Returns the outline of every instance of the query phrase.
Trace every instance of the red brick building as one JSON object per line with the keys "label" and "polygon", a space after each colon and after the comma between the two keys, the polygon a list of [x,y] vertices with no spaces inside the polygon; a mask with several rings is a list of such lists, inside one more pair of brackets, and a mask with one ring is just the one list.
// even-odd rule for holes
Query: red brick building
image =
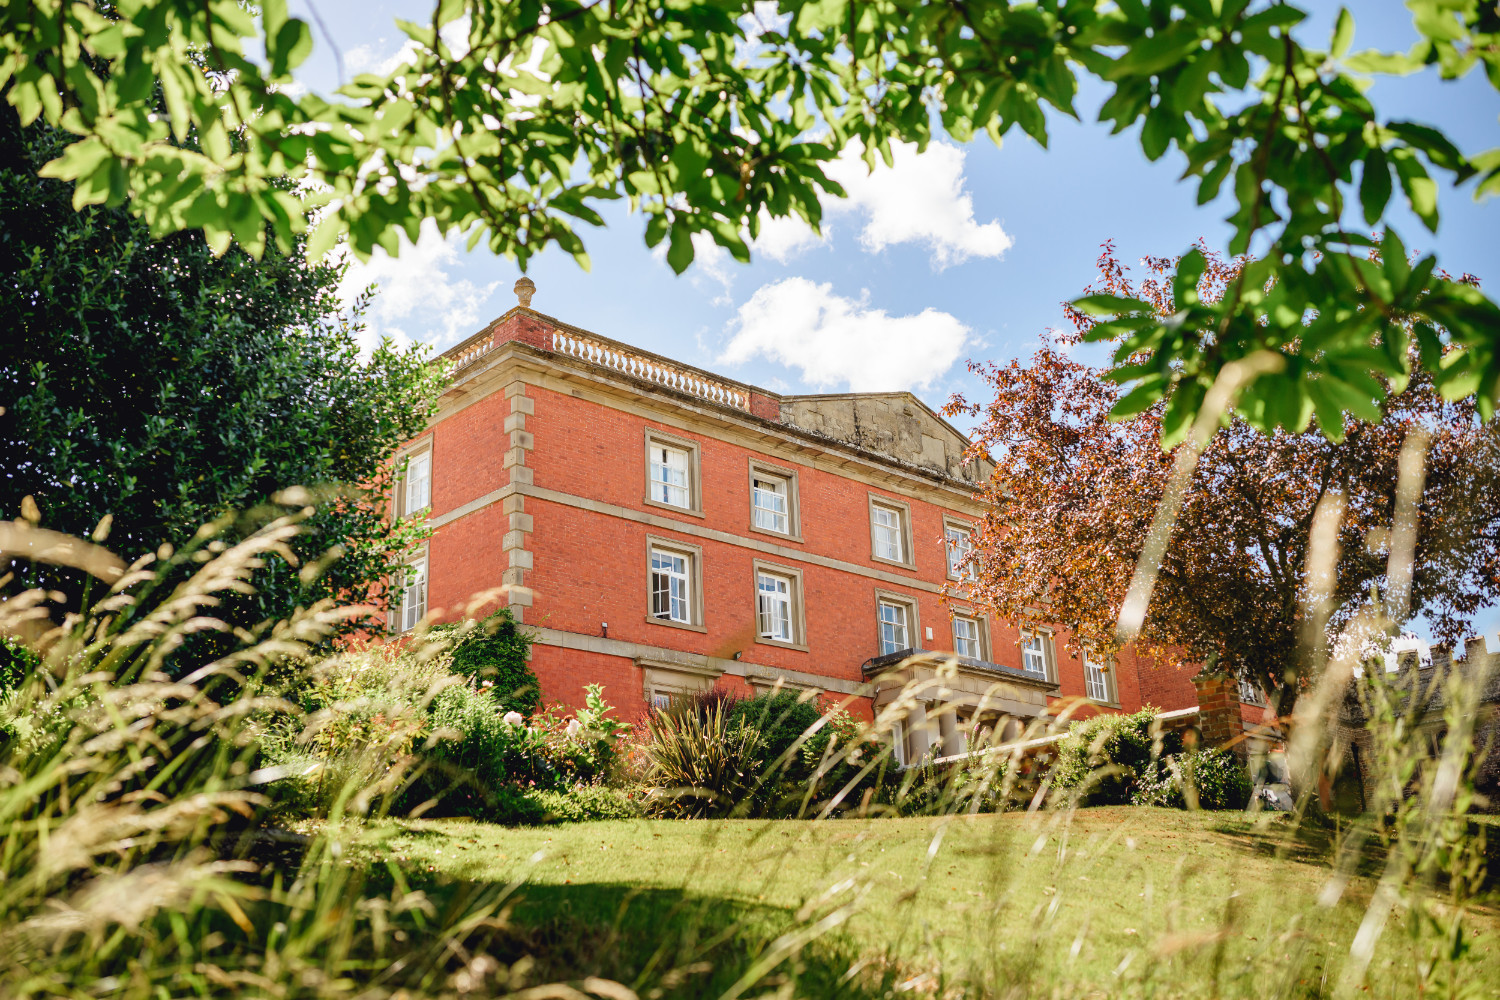
{"label": "red brick building", "polygon": [[[1189,707],[1197,702],[1189,670],[1158,669],[1127,651],[1103,664],[1071,656],[1061,631],[1024,634],[964,600],[965,552],[982,509],[974,490],[990,469],[963,464],[966,438],[910,393],[778,395],[608,340],[529,309],[530,281],[517,285],[523,303],[444,355],[455,363],[453,378],[430,429],[403,449],[409,468],[396,497],[400,513],[428,508],[435,534],[419,556],[394,625],[408,629],[425,615],[454,617],[470,605],[473,595],[505,587],[501,598],[536,636],[532,662],[547,700],[579,704],[586,684],[599,682],[627,719],[677,694],[719,686],[746,693],[776,684],[858,698],[851,708],[866,715],[900,690],[892,681],[871,682],[883,667],[918,650],[957,655],[958,670],[943,686],[964,702],[968,716],[1027,721],[1064,699],[1087,698],[1087,710]],[[941,739],[962,741],[946,719]]]}

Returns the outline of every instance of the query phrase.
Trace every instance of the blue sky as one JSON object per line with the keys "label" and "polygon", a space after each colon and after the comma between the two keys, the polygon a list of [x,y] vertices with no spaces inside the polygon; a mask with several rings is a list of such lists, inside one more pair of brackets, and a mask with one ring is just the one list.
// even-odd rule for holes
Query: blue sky
{"label": "blue sky", "polygon": [[[781,227],[749,266],[712,253],[679,278],[643,245],[641,220],[618,207],[606,211],[607,228],[583,231],[593,268],[585,273],[566,255],[551,250],[532,263],[536,308],[586,329],[755,384],[790,393],[908,388],[936,407],[953,392],[982,393],[963,365],[968,358],[1001,361],[1034,351],[1039,333],[1064,321],[1059,306],[1091,280],[1100,242],[1114,238],[1124,260],[1179,253],[1200,236],[1221,249],[1227,241],[1227,201],[1196,207],[1196,183],[1178,183],[1183,161],[1174,153],[1153,164],[1145,159],[1133,134],[1112,136],[1092,119],[1105,91],[1085,88],[1078,103],[1083,123],[1052,114],[1048,150],[1014,130],[1000,149],[985,138],[963,147],[948,143],[899,159],[894,172],[870,177],[856,164],[841,177],[854,193],[851,205],[831,206],[822,242],[794,226]],[[378,259],[353,269],[348,286],[376,281],[382,286],[370,318],[374,331],[448,347],[512,305],[517,266],[482,249],[467,254],[459,242],[426,238],[395,261]],[[1371,97],[1384,113],[1438,126],[1470,153],[1500,145],[1500,95],[1478,75],[1445,84],[1430,72],[1375,84]],[[1476,274],[1492,290],[1500,280],[1500,198],[1476,205],[1468,188],[1441,192],[1442,224],[1435,238],[1409,215],[1394,220],[1409,247],[1437,251],[1442,267]],[[351,73],[377,68],[395,56],[404,40],[393,21],[430,18],[429,0],[314,0]],[[1348,3],[1356,23],[1354,49],[1404,50],[1415,38],[1406,9],[1393,0]],[[313,58],[300,75],[305,84],[324,92],[338,85],[332,50],[320,31]],[[1325,46],[1338,5],[1314,2],[1315,17],[1301,29],[1309,45]],[[310,14],[307,0],[291,0],[293,11]],[[1500,626],[1497,614],[1486,617],[1489,632]]]}

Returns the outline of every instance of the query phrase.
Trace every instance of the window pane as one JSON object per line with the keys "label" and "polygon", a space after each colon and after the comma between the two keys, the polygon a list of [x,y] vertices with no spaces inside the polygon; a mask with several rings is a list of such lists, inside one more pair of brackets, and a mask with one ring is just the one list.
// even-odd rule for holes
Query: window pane
{"label": "window pane", "polygon": [[1024,670],[1028,673],[1044,679],[1048,676],[1044,643],[1046,639],[1039,635],[1023,637],[1022,646]]}
{"label": "window pane", "polygon": [[760,636],[790,643],[793,639],[791,613],[791,581],[786,578],[768,574],[758,574],[758,610]]}
{"label": "window pane", "polygon": [[1086,650],[1083,655],[1086,689],[1086,693],[1089,698],[1098,701],[1111,701],[1109,694],[1109,679],[1103,665],[1096,662]]}
{"label": "window pane", "polygon": [[973,580],[977,574],[971,559],[973,548],[971,534],[965,530],[951,527],[946,529],[947,549],[950,575],[966,580]]}
{"label": "window pane", "polygon": [[787,504],[787,483],[782,480],[757,477],[752,480],[752,493],[755,527],[785,533],[789,532],[789,524]]}
{"label": "window pane", "polygon": [[404,513],[409,516],[430,506],[431,484],[431,453],[425,453],[410,459],[407,468],[405,506]]}
{"label": "window pane", "polygon": [[875,553],[879,558],[904,562],[900,520],[900,512],[891,508],[876,506],[872,508],[874,530]]}
{"label": "window pane", "polygon": [[427,569],[426,561],[422,560],[410,566],[402,602],[401,627],[403,631],[414,628],[426,613]]}
{"label": "window pane", "polygon": [[661,619],[687,623],[691,623],[691,607],[687,557],[681,554],[652,549],[651,554],[651,576],[652,616]]}
{"label": "window pane", "polygon": [[653,500],[687,509],[691,507],[688,480],[689,455],[686,450],[657,446],[653,446],[651,450],[650,477],[650,495]]}
{"label": "window pane", "polygon": [[981,649],[979,627],[978,622],[972,619],[960,618],[954,618],[953,625],[955,652],[958,656],[981,660]]}
{"label": "window pane", "polygon": [[892,653],[911,648],[908,637],[907,620],[907,610],[904,605],[883,602],[879,604],[881,654]]}

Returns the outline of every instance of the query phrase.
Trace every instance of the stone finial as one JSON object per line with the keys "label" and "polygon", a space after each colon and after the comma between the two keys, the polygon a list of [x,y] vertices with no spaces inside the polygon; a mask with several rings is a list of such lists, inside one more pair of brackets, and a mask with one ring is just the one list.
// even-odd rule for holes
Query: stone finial
{"label": "stone finial", "polygon": [[535,283],[529,277],[523,276],[513,285],[513,290],[517,296],[519,305],[524,308],[529,308],[536,289]]}

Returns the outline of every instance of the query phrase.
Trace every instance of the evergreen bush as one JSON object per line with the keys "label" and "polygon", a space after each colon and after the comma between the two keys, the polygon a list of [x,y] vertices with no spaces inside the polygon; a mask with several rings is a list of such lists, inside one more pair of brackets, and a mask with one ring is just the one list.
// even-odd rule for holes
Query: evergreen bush
{"label": "evergreen bush", "polygon": [[1197,808],[1212,810],[1242,810],[1248,805],[1252,791],[1252,784],[1247,770],[1233,753],[1222,748],[1209,748],[1189,751],[1163,760],[1140,781],[1132,800],[1134,804],[1186,808],[1195,800]]}
{"label": "evergreen bush", "polygon": [[1151,776],[1162,757],[1181,753],[1181,735],[1173,731],[1151,732],[1157,709],[1147,706],[1129,715],[1101,714],[1073,724],[1069,733],[1058,745],[1058,757],[1053,770],[1053,786],[1076,797],[1080,805],[1124,805],[1132,802],[1143,776]]}
{"label": "evergreen bush", "polygon": [[[529,718],[541,708],[541,694],[539,680],[529,664],[531,637],[520,627],[508,609],[500,609],[486,618],[479,627],[469,630],[452,648],[452,671],[472,679],[498,701],[503,711],[515,711]],[[432,630],[439,635],[457,626],[437,626]]]}

